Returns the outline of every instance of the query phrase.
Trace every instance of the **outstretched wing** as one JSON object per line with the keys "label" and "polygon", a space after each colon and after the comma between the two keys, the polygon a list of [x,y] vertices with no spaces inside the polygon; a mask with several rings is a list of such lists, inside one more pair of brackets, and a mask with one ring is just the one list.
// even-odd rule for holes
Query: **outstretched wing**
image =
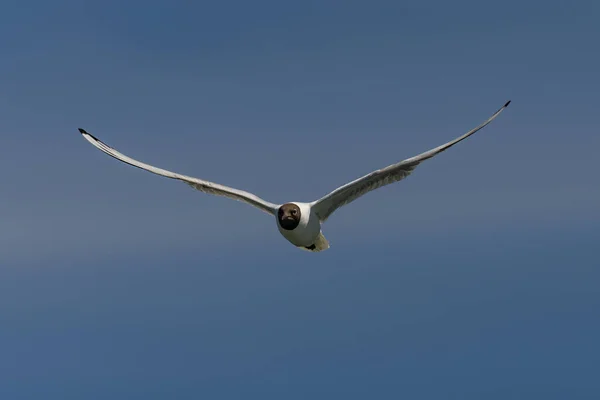
{"label": "outstretched wing", "polygon": [[268,202],[251,193],[200,179],[183,175],[149,165],[133,159],[121,153],[107,145],[80,127],[79,131],[87,141],[103,152],[123,162],[138,168],[151,172],[155,174],[182,181],[194,188],[202,192],[226,197],[245,202],[254,206],[267,213],[274,215],[279,205]]}
{"label": "outstretched wing", "polygon": [[338,188],[332,192],[311,204],[321,222],[325,221],[336,209],[351,202],[365,194],[380,187],[399,181],[411,174],[414,169],[423,161],[428,159],[447,149],[470,136],[484,127],[497,117],[510,103],[509,101],[483,123],[461,136],[451,141],[440,146],[403,161],[375,171]]}

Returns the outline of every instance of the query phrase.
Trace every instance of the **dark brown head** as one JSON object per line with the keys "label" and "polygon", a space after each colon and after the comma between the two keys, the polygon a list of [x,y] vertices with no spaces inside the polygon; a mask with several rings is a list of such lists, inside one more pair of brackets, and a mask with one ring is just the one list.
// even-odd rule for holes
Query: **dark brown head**
{"label": "dark brown head", "polygon": [[288,203],[281,206],[278,211],[278,218],[279,224],[283,229],[288,230],[293,230],[299,225],[301,217],[301,210],[296,204]]}

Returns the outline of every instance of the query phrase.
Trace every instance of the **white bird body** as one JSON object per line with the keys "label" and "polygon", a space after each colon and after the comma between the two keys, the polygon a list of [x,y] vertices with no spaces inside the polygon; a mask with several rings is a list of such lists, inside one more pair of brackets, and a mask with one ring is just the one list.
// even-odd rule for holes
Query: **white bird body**
{"label": "white bird body", "polygon": [[318,200],[309,203],[303,202],[291,202],[283,204],[277,204],[266,201],[251,193],[212,182],[176,173],[149,165],[131,158],[115,150],[84,130],[80,128],[79,131],[87,141],[103,152],[123,162],[155,174],[182,181],[201,192],[227,197],[250,204],[267,213],[275,216],[278,229],[282,236],[298,248],[315,252],[319,252],[329,248],[329,244],[321,232],[321,226],[335,210],[378,188],[401,180],[410,175],[421,162],[430,158],[449,148],[470,136],[487,125],[501,113],[510,103],[509,101],[484,122],[475,128],[453,140],[423,153],[370,173],[338,188]]}
{"label": "white bird body", "polygon": [[[292,202],[287,204],[293,204],[299,207],[301,213],[299,224],[292,230],[287,230],[283,228],[278,218],[276,216],[276,222],[279,232],[291,243],[299,248],[314,251],[314,250],[321,251],[329,247],[327,242],[323,236],[321,230],[321,224],[319,218],[312,207],[310,203],[296,202]],[[314,245],[314,249],[309,248]]]}

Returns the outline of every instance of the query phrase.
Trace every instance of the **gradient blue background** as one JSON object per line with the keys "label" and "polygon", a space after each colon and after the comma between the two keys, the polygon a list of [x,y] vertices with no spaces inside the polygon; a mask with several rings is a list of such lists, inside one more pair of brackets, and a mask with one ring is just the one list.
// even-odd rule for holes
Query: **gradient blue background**
{"label": "gradient blue background", "polygon": [[[600,263],[596,254],[600,242],[599,81],[599,2],[538,2],[258,1],[187,2],[147,1],[7,1],[0,12],[0,399],[401,399],[600,399]],[[248,205],[196,192],[184,185],[119,163],[91,147],[76,131],[81,126],[128,155],[158,166],[248,190],[274,202],[310,201],[359,176],[438,145],[477,125],[510,98],[514,102],[497,120],[475,136],[420,166],[406,181],[379,190],[336,212],[323,228],[333,247],[320,255],[299,251],[279,236],[274,221]]]}

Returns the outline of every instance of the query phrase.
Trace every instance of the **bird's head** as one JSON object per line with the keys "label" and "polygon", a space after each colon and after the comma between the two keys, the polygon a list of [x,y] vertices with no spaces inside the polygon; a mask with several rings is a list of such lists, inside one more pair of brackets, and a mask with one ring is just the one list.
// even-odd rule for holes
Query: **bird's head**
{"label": "bird's head", "polygon": [[301,217],[301,211],[298,205],[291,203],[287,203],[278,208],[278,221],[281,227],[286,230],[293,230],[299,225]]}

